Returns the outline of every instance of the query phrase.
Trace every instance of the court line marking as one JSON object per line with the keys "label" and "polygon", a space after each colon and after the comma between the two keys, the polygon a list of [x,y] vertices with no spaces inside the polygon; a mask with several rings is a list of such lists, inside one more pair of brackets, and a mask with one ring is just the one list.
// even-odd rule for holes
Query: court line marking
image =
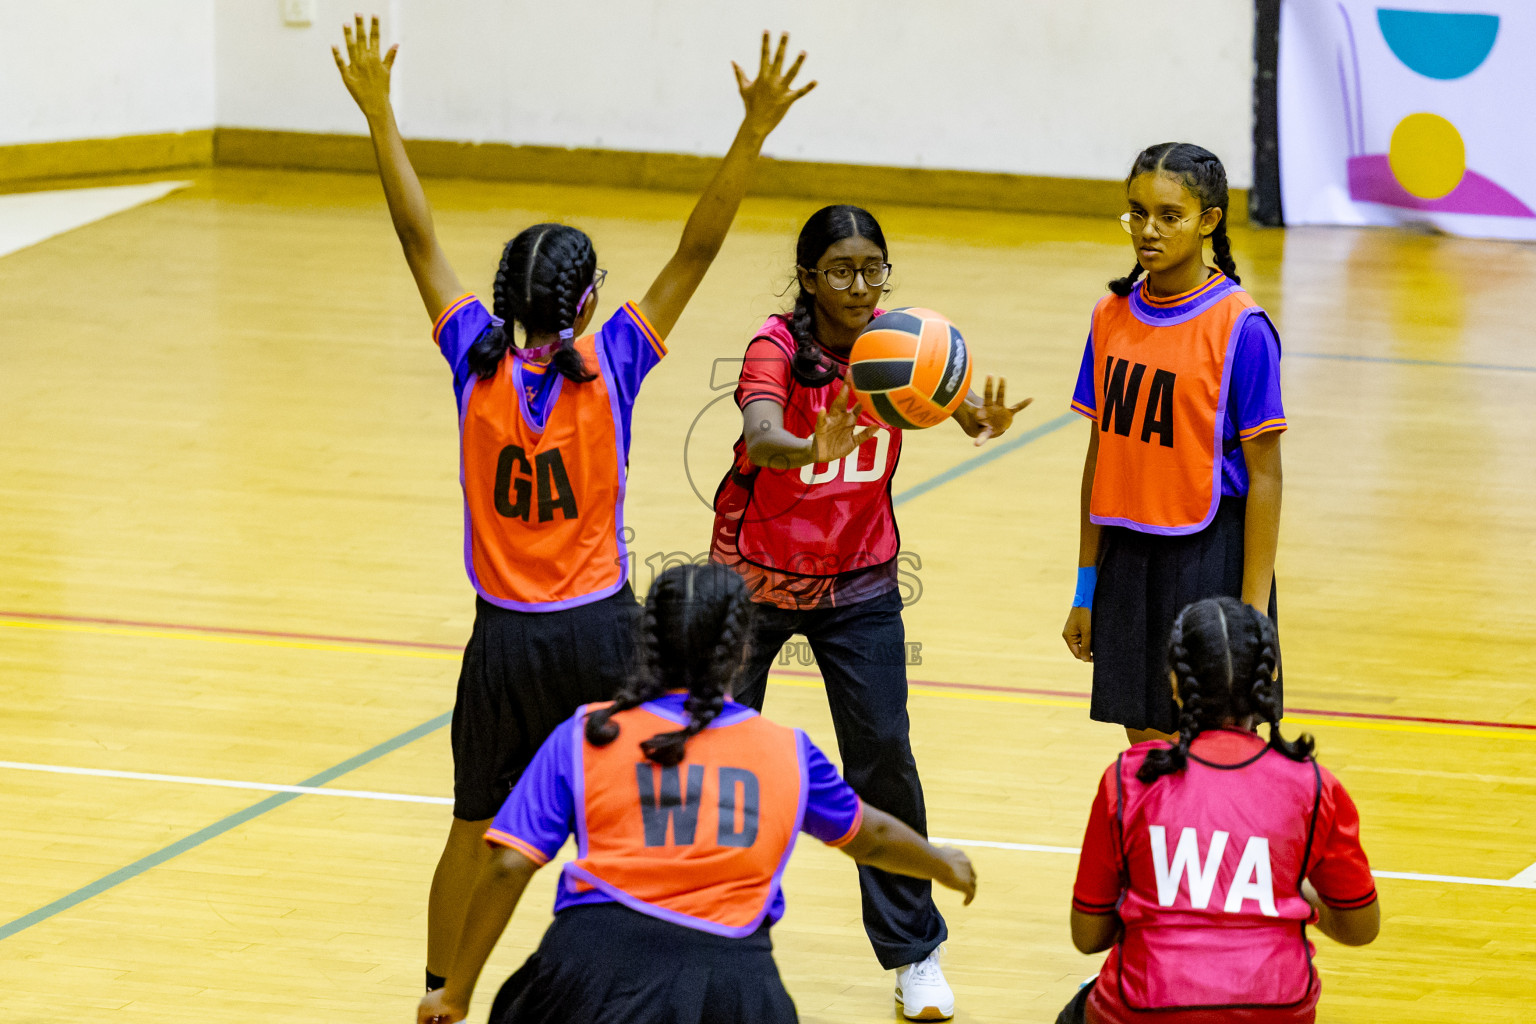
{"label": "court line marking", "polygon": [[[0,610],[0,627],[173,640],[186,640],[369,655],[456,661],[461,658],[461,647],[444,644],[241,629],[230,627],[191,626],[120,619],[77,617]],[[1528,739],[1536,740],[1536,724],[1413,716],[1297,707],[1290,710],[1285,722],[1324,724],[1317,716],[1341,727],[1455,736],[1486,736],[1491,734],[1470,730],[1483,729],[1531,733]],[[911,691],[920,696],[978,699],[1045,707],[1084,707],[1089,695],[1076,692],[986,684],[910,679]],[[820,673],[773,667],[775,677],[792,676],[820,680]],[[971,694],[996,694],[996,699]],[[1463,727],[1446,729],[1427,726]]]}
{"label": "court line marking", "polygon": [[1069,412],[1035,427],[1018,436],[998,441],[978,455],[964,461],[894,496],[892,500],[893,506],[898,506],[1002,457],[1034,441],[1057,431],[1075,421],[1082,419],[1077,413]]}
{"label": "court line marking", "polygon": [[[267,812],[298,798],[302,793],[284,790],[214,823],[106,875],[42,907],[0,926],[0,941],[74,907],[83,902],[134,878]],[[316,787],[340,777],[447,725],[452,713],[444,713],[337,764],[303,781],[299,787]]]}
{"label": "court line marking", "polygon": [[1367,355],[1361,354],[1332,353],[1286,350],[1284,357],[1337,361],[1401,365],[1503,372],[1536,373],[1536,366],[1515,364],[1495,364]]}
{"label": "court line marking", "polygon": [[[280,794],[189,837],[193,839],[227,822],[231,824],[194,842],[184,840],[165,849],[174,851],[147,865],[144,870],[221,833],[299,795],[313,795],[379,801],[450,806],[454,801],[450,798],[361,790],[330,789],[311,781],[296,786],[199,777],[5,761],[0,761],[0,769],[80,776],[252,790],[265,790]],[[1507,880],[1408,872],[1372,871],[1377,878],[1513,888],[1536,889],[1536,863]],[[987,848],[1011,851],[1076,856],[1081,849],[1073,847],[962,838],[931,837],[931,842],[971,848]],[[410,732],[417,734],[401,743],[401,736],[358,757],[370,760],[396,749],[438,727],[438,719]],[[98,883],[93,895],[110,887]],[[0,940],[11,933],[0,927]],[[354,759],[356,767],[367,762]]]}

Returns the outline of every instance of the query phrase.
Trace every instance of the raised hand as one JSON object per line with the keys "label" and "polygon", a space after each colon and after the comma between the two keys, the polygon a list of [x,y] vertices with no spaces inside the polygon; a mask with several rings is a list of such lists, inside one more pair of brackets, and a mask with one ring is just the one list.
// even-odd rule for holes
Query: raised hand
{"label": "raised hand", "polygon": [[778,125],[792,105],[815,88],[817,83],[813,81],[798,89],[794,89],[792,84],[807,55],[801,51],[786,72],[783,68],[788,39],[788,33],[781,34],[776,51],[770,59],[770,33],[765,31],[762,38],[760,65],[756,79],[749,80],[741,67],[733,61],[732,65],[746,110],[744,126],[765,137]]}
{"label": "raised hand", "polygon": [[849,409],[852,387],[844,386],[827,409],[818,411],[812,441],[813,463],[826,463],[842,458],[855,450],[876,433],[879,428],[873,425],[857,431],[858,412],[857,405]]}
{"label": "raised hand", "polygon": [[981,446],[988,438],[999,436],[1007,430],[1016,414],[1032,403],[1033,398],[1027,398],[1011,407],[1006,404],[1005,397],[1006,379],[1001,377],[997,378],[995,396],[993,379],[990,375],[986,378],[982,407],[974,413],[975,423],[980,429],[975,438],[975,446]]}
{"label": "raised hand", "polygon": [[366,34],[361,14],[356,15],[355,26],[343,26],[348,58],[344,60],[338,47],[332,46],[333,55],[345,85],[354,100],[368,117],[382,113],[388,105],[391,70],[399,45],[392,46],[381,58],[379,36],[379,19],[374,15]]}

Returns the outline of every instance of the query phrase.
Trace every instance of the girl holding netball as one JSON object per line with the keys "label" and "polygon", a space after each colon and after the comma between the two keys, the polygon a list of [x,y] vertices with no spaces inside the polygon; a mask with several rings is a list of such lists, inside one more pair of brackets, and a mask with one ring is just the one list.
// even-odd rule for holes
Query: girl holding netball
{"label": "girl holding netball", "polygon": [[[1127,179],[1128,206],[1120,221],[1132,237],[1137,262],[1096,308],[1071,407],[1093,421],[1082,479],[1078,585],[1062,636],[1075,657],[1094,663],[1091,718],[1123,725],[1131,742],[1172,736],[1178,714],[1162,677],[1162,643],[1179,608],[1205,597],[1232,595],[1276,617],[1274,569],[1281,505],[1280,435],[1287,427],[1280,389],[1278,336],[1264,311],[1241,288],[1227,233],[1228,189],[1224,167],[1213,153],[1189,143],[1164,143],[1141,152]],[[1207,266],[1203,252],[1208,239],[1217,268]]]}
{"label": "girl holding netball", "polygon": [[900,821],[862,802],[804,733],[771,723],[730,698],[743,666],[753,605],[739,576],[722,566],[678,565],[658,576],[645,602],[640,664],[629,686],[611,703],[583,709],[547,739],[485,835],[495,851],[479,877],[447,987],[427,994],[418,1008],[419,1022],[463,1020],[481,970],[531,878],[575,834],[578,854],[562,871],[553,921],[535,954],[505,983],[489,1014],[493,1024],[583,1021],[589,1024],[780,1024],[798,1019],[772,959],[769,929],[785,912],[780,879],[799,831],[841,849],[859,863],[939,882],[973,898],[976,880],[968,859],[957,849],[936,849]]}
{"label": "girl holding netball", "polygon": [[346,31],[347,59],[333,49],[343,80],[368,121],[390,214],[433,327],[433,337],[451,369],[460,417],[466,568],[477,593],[477,614],[460,676],[452,730],[455,773],[454,821],[432,885],[429,905],[427,987],[438,988],[453,972],[453,953],[475,877],[486,856],[482,833],[550,730],[584,702],[608,698],[621,686],[629,659],[635,602],[626,580],[622,514],[632,410],[642,381],[665,353],[664,341],[714,259],[734,218],[764,140],[795,102],[815,86],[791,87],[805,54],[784,69],[785,36],[771,54],[766,33],[756,80],[735,69],[746,114],[725,158],[688,219],[677,250],[638,303],[625,303],[594,335],[585,333],[596,312],[601,272],[591,241],[582,231],[560,224],[535,224],[506,243],[496,272],[491,312],[462,286],[435,236],[430,208],[405,151],[388,96],[395,47],[381,57],[377,17],[365,33],[361,16]]}
{"label": "girl holding netball", "polygon": [[[1090,813],[1071,906],[1071,935],[1084,954],[1110,950],[1101,972],[1060,1015],[1058,1024],[1126,1024],[1153,1016],[1163,1024],[1312,1024],[1321,987],[1305,925],[1310,923],[1341,944],[1362,945],[1375,940],[1381,919],[1372,874],[1359,840],[1359,814],[1345,789],[1312,758],[1313,739],[1285,740],[1279,730],[1280,707],[1274,679],[1278,649],[1273,623],[1250,605],[1226,596],[1201,600],[1183,609],[1172,626],[1164,678],[1179,709],[1177,744],[1151,740],[1134,746],[1105,771]],[[1255,733],[1260,721],[1270,725],[1267,743]]]}
{"label": "girl holding netball", "polygon": [[[741,573],[757,609],[748,660],[737,694],[742,703],[761,710],[770,668],[781,647],[796,632],[807,637],[823,675],[846,778],[859,796],[921,832],[927,832],[923,794],[909,740],[905,640],[896,570],[898,536],[890,490],[901,448],[901,430],[885,428],[851,402],[844,380],[850,348],[873,316],[891,270],[884,233],[873,217],[861,208],[844,205],[821,208],[806,222],[796,246],[798,293],[792,313],[770,317],[749,343],[735,397],[743,415],[743,432],[735,447],[733,464],[716,493],[711,559]],[[896,995],[909,1019],[942,1019],[953,1015],[954,998],[940,968],[938,949],[948,934],[926,879],[860,867],[864,925],[882,967],[897,971]],[[953,417],[978,442],[1003,433],[1028,400],[1009,407],[1004,400],[1005,382],[987,380],[984,399],[971,395]]]}

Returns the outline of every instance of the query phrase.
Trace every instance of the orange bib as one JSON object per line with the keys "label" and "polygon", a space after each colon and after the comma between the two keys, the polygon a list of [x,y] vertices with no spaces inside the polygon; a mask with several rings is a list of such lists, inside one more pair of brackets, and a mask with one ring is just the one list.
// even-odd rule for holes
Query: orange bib
{"label": "orange bib", "polygon": [[559,378],[542,430],[534,428],[523,396],[523,376],[535,372],[509,354],[491,379],[474,381],[461,422],[461,478],[466,504],[466,565],[476,589],[488,600],[504,608],[523,611],[552,611],[588,603],[615,593],[625,581],[621,521],[626,471],[618,412],[596,336],[580,338],[574,346],[598,377],[582,384]]}
{"label": "orange bib", "polygon": [[612,720],[622,731],[612,743],[598,748],[583,740],[578,750],[581,791],[575,795],[578,858],[566,868],[565,880],[577,889],[596,888],[633,909],[664,920],[729,937],[745,936],[756,930],[768,912],[804,817],[807,781],[799,733],[752,714],[730,724],[708,728],[689,741],[685,759],[675,767],[662,767],[644,758],[639,744],[657,733],[672,731],[684,724],[641,707],[620,712]]}
{"label": "orange bib", "polygon": [[1221,439],[1229,391],[1230,353],[1247,316],[1263,314],[1245,291],[1233,284],[1187,314],[1162,320],[1141,317],[1129,297],[1107,296],[1095,308],[1091,331],[1096,391],[1099,398],[1099,444],[1089,511],[1092,522],[1163,535],[1184,535],[1202,531],[1212,520],[1220,501]]}

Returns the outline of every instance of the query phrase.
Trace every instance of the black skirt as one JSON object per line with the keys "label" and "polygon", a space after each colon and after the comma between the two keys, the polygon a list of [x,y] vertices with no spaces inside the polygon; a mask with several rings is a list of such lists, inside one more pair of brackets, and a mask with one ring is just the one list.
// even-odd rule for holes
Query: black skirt
{"label": "black skirt", "polygon": [[[1223,496],[1214,520],[1200,533],[1182,536],[1161,536],[1119,527],[1105,527],[1092,615],[1093,689],[1089,716],[1094,720],[1121,724],[1128,728],[1176,732],[1178,719],[1166,666],[1167,644],[1174,620],[1186,605],[1205,598],[1225,595],[1241,599],[1246,498]],[[1277,595],[1273,583],[1267,608],[1269,617],[1277,622]],[[1284,700],[1278,670],[1275,695]]]}
{"label": "black skirt", "polygon": [[774,962],[768,925],[746,938],[726,938],[647,916],[616,903],[573,907],[557,914],[536,952],[505,983],[493,1003],[489,1024],[792,1024],[798,1020],[794,1005],[783,985]]}
{"label": "black skirt", "polygon": [[638,607],[628,583],[612,596],[584,605],[551,612],[521,612],[501,608],[477,597],[473,631],[462,662],[451,729],[454,770],[454,816],[467,822],[494,818],[547,736],[583,704],[611,699],[622,686],[629,672]]}

